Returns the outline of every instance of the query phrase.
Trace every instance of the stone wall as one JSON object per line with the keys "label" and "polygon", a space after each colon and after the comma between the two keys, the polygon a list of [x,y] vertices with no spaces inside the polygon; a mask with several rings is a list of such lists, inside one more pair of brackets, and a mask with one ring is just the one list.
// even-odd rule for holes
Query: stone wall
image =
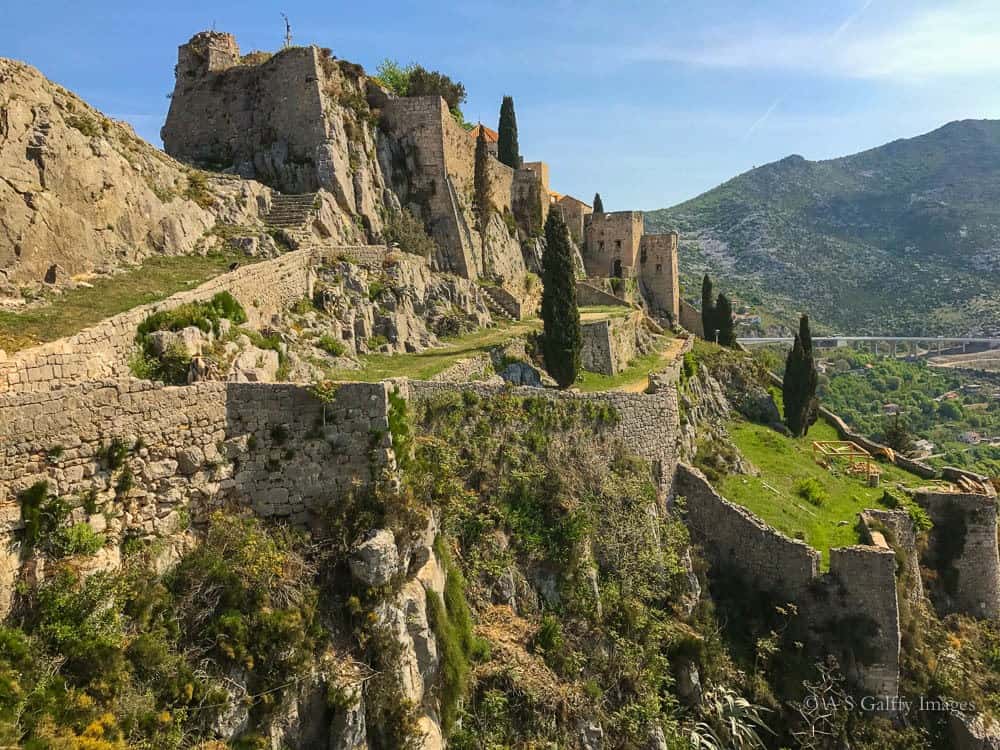
{"label": "stone wall", "polygon": [[895,556],[891,549],[859,546],[830,550],[830,573],[819,574],[820,554],[803,542],[794,540],[767,525],[751,512],[724,499],[698,469],[681,463],[678,467],[673,491],[685,501],[685,518],[695,541],[702,544],[711,564],[724,574],[737,575],[756,589],[797,604],[808,629],[817,643],[828,644],[852,679],[873,694],[894,696],[898,693],[900,635],[895,580]]}
{"label": "stone wall", "polygon": [[381,107],[379,159],[401,204],[421,218],[440,251],[432,260],[436,270],[450,271],[471,280],[486,276],[503,283],[520,283],[526,270],[517,239],[510,236],[501,215],[512,212],[513,171],[494,159],[490,160],[489,180],[491,201],[498,214],[493,216],[485,232],[480,232],[473,211],[475,160],[475,141],[455,120],[440,96],[387,99]]}
{"label": "stone wall", "polygon": [[803,599],[810,582],[818,576],[820,554],[804,542],[790,538],[770,527],[749,511],[728,501],[717,492],[699,470],[685,464],[679,464],[675,484],[675,493],[685,498],[686,520],[695,540],[704,545],[712,561],[721,567],[735,569],[747,580],[758,588],[792,600]]}
{"label": "stone wall", "polygon": [[[21,493],[39,482],[48,482],[48,490],[72,506],[71,522],[88,522],[96,531],[109,533],[115,543],[127,536],[167,537],[183,531],[189,521],[200,522],[211,509],[238,503],[263,516],[285,519],[296,524],[309,525],[326,504],[370,483],[382,468],[395,468],[388,432],[389,384],[342,384],[326,410],[304,387],[295,385],[208,382],[186,387],[169,387],[132,379],[85,383],[52,391],[0,395],[0,530],[0,551],[0,592],[8,592],[29,551],[20,545]],[[108,458],[117,444],[122,449],[118,461]]]}
{"label": "stone wall", "polygon": [[181,292],[159,302],[143,305],[107,319],[70,337],[20,351],[0,359],[0,391],[35,391],[92,380],[127,377],[129,373],[129,360],[134,350],[137,326],[149,315],[157,311],[172,309],[184,303],[209,299],[219,292],[228,291],[244,306],[250,326],[259,326],[270,321],[272,316],[287,309],[295,301],[311,295],[313,260],[310,250],[301,250],[288,253],[276,259],[243,266],[231,272],[223,274],[190,291]]}
{"label": "stone wall", "polygon": [[629,364],[637,355],[637,327],[642,324],[642,312],[637,312],[624,317],[582,323],[581,328],[582,339],[581,360],[583,369],[605,375],[615,375],[627,368]]}
{"label": "stone wall", "polygon": [[1000,619],[1000,560],[998,556],[997,517],[997,498],[991,495],[948,492],[929,488],[920,490],[915,495],[916,502],[926,510],[934,524],[930,533],[930,542],[924,557],[924,565],[937,569],[939,582],[935,604],[942,613],[957,611],[978,617]]}
{"label": "stone wall", "polygon": [[587,400],[610,405],[617,413],[618,419],[615,423],[601,428],[601,435],[610,443],[620,443],[633,453],[649,461],[658,484],[665,495],[670,492],[678,459],[677,438],[679,427],[678,401],[676,388],[677,370],[676,365],[665,372],[655,382],[651,393],[603,392],[599,393],[578,393],[548,389],[479,383],[460,384],[423,381],[408,381],[409,397],[418,401],[441,393],[471,391],[484,398],[504,394],[520,397]]}
{"label": "stone wall", "polygon": [[682,327],[700,337],[704,339],[704,329],[700,311],[684,299],[679,299],[679,322]]}
{"label": "stone wall", "polygon": [[917,531],[909,513],[904,510],[867,509],[860,514],[866,543],[871,546],[882,546],[877,534],[881,534],[880,529],[885,529],[890,537],[884,539],[885,543],[895,551],[902,551],[903,556],[901,573],[907,600],[911,606],[918,606],[925,600],[917,548]]}
{"label": "stone wall", "polygon": [[579,306],[598,306],[611,305],[629,307],[629,303],[617,296],[595,286],[591,282],[578,281],[576,285],[577,295],[577,301]]}
{"label": "stone wall", "polygon": [[374,237],[381,232],[385,201],[385,182],[376,153],[376,135],[367,99],[371,87],[360,67],[331,57],[330,51],[314,47],[291,47],[257,62],[242,61],[235,39],[229,34],[204,31],[179,48],[176,80],[167,119],[161,133],[166,151],[179,160],[214,169],[229,168],[244,177],[256,179],[286,193],[309,193],[322,188],[332,193],[337,211],[344,219],[345,241],[359,218],[366,232]]}
{"label": "stone wall", "polygon": [[680,314],[679,308],[678,237],[676,233],[661,235],[643,235],[640,242],[639,257],[639,277],[644,296],[652,310],[667,316],[674,322],[678,321]]}

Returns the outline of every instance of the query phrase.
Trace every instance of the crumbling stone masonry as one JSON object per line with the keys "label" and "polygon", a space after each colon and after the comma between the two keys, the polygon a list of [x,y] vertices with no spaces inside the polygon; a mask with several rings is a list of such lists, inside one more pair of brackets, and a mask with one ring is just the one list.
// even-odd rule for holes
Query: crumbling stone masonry
{"label": "crumbling stone masonry", "polygon": [[751,512],[724,499],[697,469],[682,463],[678,465],[673,491],[685,500],[686,520],[694,540],[702,544],[714,568],[737,574],[755,588],[795,603],[816,643],[830,644],[847,675],[864,689],[876,695],[893,696],[898,695],[900,634],[895,572],[895,556],[891,549],[861,545],[830,550],[830,573],[819,575],[820,554],[803,542],[788,537],[764,523]]}
{"label": "crumbling stone masonry", "polygon": [[997,498],[994,494],[951,493],[928,489],[917,491],[915,498],[918,504],[925,509],[933,522],[924,563],[938,568],[939,582],[934,603],[944,613],[952,611],[990,619],[1000,619],[1000,559],[998,555],[997,516]]}
{"label": "crumbling stone masonry", "polygon": [[605,375],[615,375],[627,368],[629,364],[639,353],[638,347],[639,329],[643,322],[643,314],[638,311],[627,316],[588,322],[581,324],[582,342],[581,357],[583,369]]}

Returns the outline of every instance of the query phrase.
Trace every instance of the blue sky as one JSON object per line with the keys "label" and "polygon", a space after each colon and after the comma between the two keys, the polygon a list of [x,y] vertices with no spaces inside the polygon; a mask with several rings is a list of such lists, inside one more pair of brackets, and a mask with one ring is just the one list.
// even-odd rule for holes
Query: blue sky
{"label": "blue sky", "polygon": [[952,119],[1000,117],[1000,3],[996,0],[752,0],[603,0],[466,0],[462,2],[245,2],[7,2],[0,34],[0,55],[26,60],[109,115],[130,121],[141,135],[155,143],[169,103],[177,45],[209,26],[235,34],[242,50],[279,48],[283,37],[282,10],[290,17],[295,43],[331,46],[335,55],[373,68],[385,57],[417,62],[462,80],[469,91],[466,116],[495,126],[501,96],[514,95],[523,157],[550,162],[553,188],[588,199],[599,189],[608,210],[650,209],[678,203],[754,166],[795,153],[814,159],[838,156],[929,131]]}

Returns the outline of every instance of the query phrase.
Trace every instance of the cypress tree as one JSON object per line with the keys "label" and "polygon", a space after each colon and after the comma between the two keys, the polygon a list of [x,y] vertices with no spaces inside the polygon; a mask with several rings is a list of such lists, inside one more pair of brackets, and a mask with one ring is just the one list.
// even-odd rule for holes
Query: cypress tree
{"label": "cypress tree", "polygon": [[795,336],[792,348],[787,356],[783,387],[783,395],[786,425],[793,436],[801,437],[806,435],[810,426],[816,421],[818,414],[818,401],[816,397],[818,374],[814,361],[810,328],[807,316],[803,315],[800,319],[799,333]]}
{"label": "cypress tree", "polygon": [[521,166],[521,159],[519,151],[517,126],[513,100],[511,96],[504,96],[501,104],[498,129],[498,159],[515,170]]}
{"label": "cypress tree", "polygon": [[704,339],[711,341],[715,340],[716,321],[712,282],[708,274],[705,274],[702,281],[701,311]]}
{"label": "cypress tree", "polygon": [[718,343],[723,346],[731,347],[736,343],[735,330],[732,307],[728,299],[724,294],[720,293],[717,299],[714,312],[715,326],[718,330]]}
{"label": "cypress tree", "polygon": [[543,286],[541,311],[544,327],[542,341],[542,347],[546,369],[562,389],[574,384],[581,365],[582,336],[576,293],[576,279],[569,233],[559,211],[550,211],[545,226],[546,247],[542,259],[542,274]]}
{"label": "cypress tree", "polygon": [[484,130],[480,123],[480,128],[476,143],[474,170],[474,206],[480,233],[485,232],[490,217],[489,178],[488,174],[490,153]]}
{"label": "cypress tree", "polygon": [[593,201],[593,212],[596,214],[604,213],[604,209],[603,204],[601,197],[599,193],[595,193]]}

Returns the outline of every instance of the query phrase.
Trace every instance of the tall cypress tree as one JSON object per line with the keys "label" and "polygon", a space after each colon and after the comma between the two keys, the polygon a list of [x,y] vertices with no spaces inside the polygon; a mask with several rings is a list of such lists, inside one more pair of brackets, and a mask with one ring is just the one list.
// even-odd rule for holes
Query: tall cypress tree
{"label": "tall cypress tree", "polygon": [[785,414],[785,423],[792,435],[799,437],[805,436],[810,426],[818,419],[818,401],[816,395],[818,380],[818,373],[815,365],[808,317],[804,315],[800,319],[799,333],[795,336],[792,348],[787,356],[783,387],[783,395]]}
{"label": "tall cypress tree", "polygon": [[562,389],[574,384],[581,365],[582,337],[579,312],[577,304],[575,271],[569,233],[559,211],[549,211],[545,227],[546,246],[542,259],[542,274],[543,286],[541,311],[544,328],[542,340],[542,347],[546,369]]}
{"label": "tall cypress tree", "polygon": [[489,221],[491,208],[489,194],[489,177],[488,173],[490,153],[484,130],[480,124],[480,129],[477,137],[474,167],[474,205],[479,231],[484,232]]}
{"label": "tall cypress tree", "polygon": [[599,193],[595,193],[593,201],[593,212],[596,214],[604,213],[604,209],[603,204],[601,197]]}
{"label": "tall cypress tree", "polygon": [[704,339],[711,341],[715,340],[716,321],[712,282],[708,274],[705,274],[702,281],[701,311]]}
{"label": "tall cypress tree", "polygon": [[723,346],[732,347],[736,342],[732,305],[724,294],[720,293],[717,298],[714,312],[715,326],[718,331],[718,343]]}
{"label": "tall cypress tree", "polygon": [[513,100],[512,96],[504,96],[501,104],[498,129],[498,160],[516,170],[521,166],[521,159],[519,151],[517,126]]}

